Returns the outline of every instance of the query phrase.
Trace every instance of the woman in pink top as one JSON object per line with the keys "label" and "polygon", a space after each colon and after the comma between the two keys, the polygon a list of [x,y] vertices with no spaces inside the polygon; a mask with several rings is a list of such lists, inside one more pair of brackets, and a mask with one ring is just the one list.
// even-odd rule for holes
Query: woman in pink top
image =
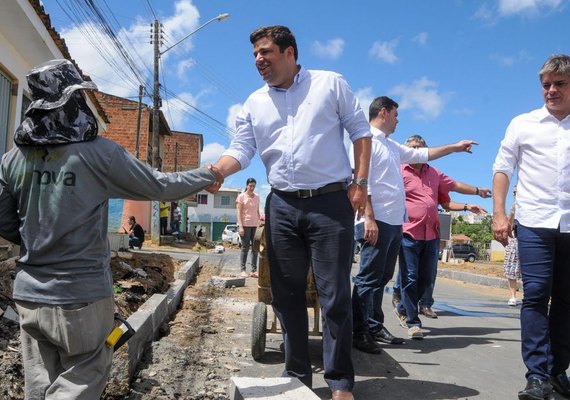
{"label": "woman in pink top", "polygon": [[256,185],[256,181],[253,177],[246,180],[246,190],[238,196],[236,200],[237,210],[237,219],[239,232],[242,244],[240,261],[241,265],[241,277],[247,277],[246,268],[246,263],[248,252],[251,245],[252,248],[251,272],[250,276],[257,278],[257,253],[253,247],[253,241],[260,218],[259,209],[260,200],[258,195],[254,192]]}

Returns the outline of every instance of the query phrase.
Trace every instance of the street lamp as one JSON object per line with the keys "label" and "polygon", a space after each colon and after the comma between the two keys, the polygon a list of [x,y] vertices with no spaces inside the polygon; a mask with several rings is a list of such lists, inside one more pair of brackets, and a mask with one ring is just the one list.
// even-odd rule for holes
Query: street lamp
{"label": "street lamp", "polygon": [[215,21],[223,21],[229,18],[231,14],[227,13],[223,13],[209,20],[204,23],[175,43],[158,54],[161,56],[162,55],[185,40],[189,37],[209,24]]}
{"label": "street lamp", "polygon": [[207,25],[215,21],[222,21],[227,19],[231,15],[228,13],[222,13],[204,23],[175,43],[163,51],[160,51],[160,29],[158,20],[154,20],[154,61],[153,94],[153,118],[152,141],[153,158],[152,162],[152,166],[160,170],[161,170],[159,148],[159,114],[160,110],[159,79],[159,60],[161,56],[203,28]]}

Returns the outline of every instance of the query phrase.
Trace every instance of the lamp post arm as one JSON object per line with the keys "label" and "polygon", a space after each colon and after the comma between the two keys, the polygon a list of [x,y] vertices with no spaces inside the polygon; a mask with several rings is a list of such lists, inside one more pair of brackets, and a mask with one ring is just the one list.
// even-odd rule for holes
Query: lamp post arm
{"label": "lamp post arm", "polygon": [[224,13],[212,18],[201,25],[191,32],[186,35],[175,43],[159,53],[159,55],[162,55],[188,38],[209,24],[215,21],[222,21],[228,18],[229,18],[230,14],[226,13]]}

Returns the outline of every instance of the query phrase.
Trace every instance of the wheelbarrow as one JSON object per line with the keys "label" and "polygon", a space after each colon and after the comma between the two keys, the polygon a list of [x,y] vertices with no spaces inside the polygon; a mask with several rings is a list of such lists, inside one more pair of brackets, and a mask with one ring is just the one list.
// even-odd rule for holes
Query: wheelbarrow
{"label": "wheelbarrow", "polygon": [[[251,353],[254,360],[258,360],[262,358],[265,352],[266,342],[266,333],[281,333],[277,326],[277,317],[273,313],[273,319],[269,328],[267,326],[267,305],[271,304],[272,298],[270,286],[270,267],[267,255],[264,225],[262,224],[256,230],[253,246],[258,253],[258,302],[254,307],[253,311],[251,341]],[[312,330],[310,330],[309,335],[314,336],[322,336],[320,329],[320,305],[318,301],[317,291],[314,280],[312,266],[308,270],[307,280],[306,299],[308,308],[313,308],[314,321]]]}

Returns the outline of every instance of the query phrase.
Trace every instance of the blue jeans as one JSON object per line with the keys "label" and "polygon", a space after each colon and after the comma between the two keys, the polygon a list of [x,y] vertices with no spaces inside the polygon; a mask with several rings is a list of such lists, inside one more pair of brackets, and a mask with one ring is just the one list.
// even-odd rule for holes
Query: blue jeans
{"label": "blue jeans", "polygon": [[312,383],[312,372],[308,346],[308,318],[306,292],[309,266],[312,265],[315,284],[322,315],[324,378],[332,390],[352,390],[354,383],[354,371],[351,357],[352,345],[352,313],[350,299],[350,272],[352,264],[352,245],[354,230],[354,213],[345,189],[316,197],[302,199],[272,192],[266,199],[266,237],[273,308],[281,324],[285,349],[285,376],[297,377],[306,385],[310,387]]}
{"label": "blue jeans", "polygon": [[[526,227],[516,222],[519,251],[519,257],[523,283],[524,297],[521,309],[521,331],[522,357],[527,369],[526,377],[537,377],[544,380],[550,375],[559,375],[569,367],[570,357],[570,233],[560,233],[558,229],[536,228]],[[550,299],[550,310],[548,305]]]}
{"label": "blue jeans", "polygon": [[[419,301],[419,307],[425,307],[431,308],[434,303],[433,293],[434,293],[435,284],[437,277],[437,264],[436,262],[433,278],[431,283],[425,288],[422,296]],[[401,297],[401,288],[400,283],[401,279],[400,275],[400,271],[398,269],[397,277],[394,283],[393,288],[393,295]]]}
{"label": "blue jeans", "polygon": [[355,238],[361,243],[360,264],[360,271],[354,278],[354,283],[352,299],[353,317],[353,332],[357,334],[365,332],[375,332],[383,328],[384,315],[381,307],[384,289],[387,283],[392,279],[402,238],[402,225],[390,225],[376,220],[378,227],[378,240],[374,246],[364,240],[364,223],[357,224]]}
{"label": "blue jeans", "polygon": [[427,240],[415,240],[410,236],[404,233],[400,250],[399,261],[399,272],[401,292],[401,302],[397,305],[399,313],[406,314],[408,326],[421,326],[421,322],[418,315],[418,304],[427,287],[431,285],[437,268],[439,245],[439,239]]}

